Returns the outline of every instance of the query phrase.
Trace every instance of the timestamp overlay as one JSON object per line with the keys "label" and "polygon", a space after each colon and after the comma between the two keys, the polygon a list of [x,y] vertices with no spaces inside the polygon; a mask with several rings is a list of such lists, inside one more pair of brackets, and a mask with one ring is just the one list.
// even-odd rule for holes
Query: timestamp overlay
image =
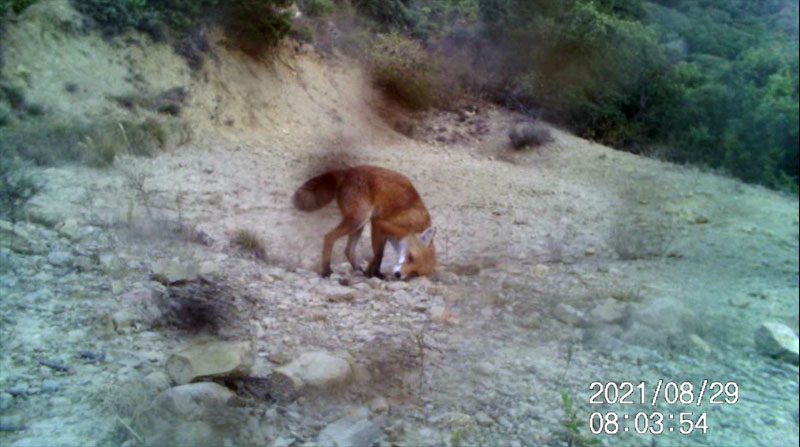
{"label": "timestamp overlay", "polygon": [[676,381],[659,378],[657,381],[594,381],[589,384],[588,402],[590,411],[587,422],[588,430],[595,435],[617,435],[622,434],[660,436],[705,436],[719,428],[714,426],[714,407],[737,405],[740,401],[741,388],[739,382],[704,379],[697,381]]}

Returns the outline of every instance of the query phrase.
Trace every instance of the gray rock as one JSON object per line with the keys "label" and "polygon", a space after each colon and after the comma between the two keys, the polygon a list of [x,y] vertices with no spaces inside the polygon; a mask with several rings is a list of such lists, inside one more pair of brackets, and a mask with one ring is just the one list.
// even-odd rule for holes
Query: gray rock
{"label": "gray rock", "polygon": [[480,362],[475,365],[473,369],[475,372],[484,376],[491,376],[495,374],[496,368],[491,363],[484,361],[485,362]]}
{"label": "gray rock", "polygon": [[187,421],[206,420],[213,420],[217,410],[228,405],[235,395],[232,391],[218,384],[211,382],[199,382],[170,388],[159,395],[154,402],[154,406],[167,411]]}
{"label": "gray rock", "polygon": [[192,445],[214,447],[224,447],[224,439],[226,432],[230,430],[235,423],[230,407],[235,400],[235,394],[223,386],[210,382],[201,382],[173,387],[159,394],[153,403],[152,410],[144,416],[144,426],[149,427],[148,445]]}
{"label": "gray rock", "polygon": [[56,381],[50,379],[46,379],[42,381],[41,387],[41,391],[45,393],[48,393],[58,391],[60,388],[60,384]]}
{"label": "gray rock", "polygon": [[494,420],[487,414],[483,411],[479,412],[475,415],[475,419],[478,424],[483,426],[487,426],[493,424]]}
{"label": "gray rock", "polygon": [[798,337],[792,329],[780,323],[774,322],[763,322],[756,331],[754,337],[756,346],[762,354],[788,362],[797,365],[799,358],[799,346]]}
{"label": "gray rock", "polygon": [[48,263],[55,266],[62,267],[67,267],[71,266],[73,261],[73,257],[71,253],[66,251],[56,249],[48,255]]}
{"label": "gray rock", "polygon": [[382,396],[379,395],[370,400],[368,405],[370,410],[377,413],[381,412],[385,412],[389,410],[389,405],[386,399]]}
{"label": "gray rock", "polygon": [[146,288],[139,288],[126,293],[120,297],[120,303],[126,311],[134,315],[136,322],[147,327],[159,326],[164,315],[162,309],[167,306],[162,305],[162,296],[159,292]]}
{"label": "gray rock", "polygon": [[152,274],[154,279],[166,285],[198,279],[199,268],[194,262],[188,261],[182,261],[175,258],[171,259],[158,261],[152,264]]}
{"label": "gray rock", "polygon": [[626,304],[612,298],[608,298],[589,312],[588,318],[592,324],[613,324],[622,322],[628,314]]}
{"label": "gray rock", "polygon": [[288,364],[275,369],[271,377],[270,395],[277,400],[285,401],[294,399],[298,396],[308,387],[320,389],[341,384],[349,380],[352,375],[352,370],[348,361],[322,351],[316,351],[303,354]]}
{"label": "gray rock", "polygon": [[133,329],[136,325],[138,318],[136,314],[130,310],[125,309],[114,312],[111,316],[111,320],[113,324],[114,329],[118,332],[123,332],[127,330]]}
{"label": "gray rock", "polygon": [[585,319],[582,312],[569,305],[560,302],[553,310],[553,316],[561,322],[571,326],[579,326],[585,323]]}
{"label": "gray rock", "polygon": [[15,232],[13,225],[5,221],[0,221],[0,247],[5,248],[17,253],[29,255],[35,253],[36,251],[28,238]]}
{"label": "gray rock", "polygon": [[14,398],[11,394],[4,392],[0,392],[0,412],[6,411],[12,407],[14,403]]}
{"label": "gray rock", "polygon": [[165,372],[161,371],[154,371],[146,376],[143,380],[146,385],[152,389],[156,391],[161,392],[167,390],[170,386],[171,381],[169,377]]}
{"label": "gray rock", "polygon": [[73,241],[79,240],[82,236],[81,229],[76,219],[70,218],[65,220],[58,230],[58,234]]}
{"label": "gray rock", "polygon": [[209,342],[197,344],[170,356],[167,361],[167,372],[174,382],[180,384],[185,384],[200,378],[247,376],[253,363],[253,355],[250,341],[239,341],[237,342]]}
{"label": "gray rock", "polygon": [[325,427],[319,434],[317,440],[318,445],[332,447],[371,447],[382,440],[384,436],[382,429],[368,419],[358,417],[348,416],[332,423]]}

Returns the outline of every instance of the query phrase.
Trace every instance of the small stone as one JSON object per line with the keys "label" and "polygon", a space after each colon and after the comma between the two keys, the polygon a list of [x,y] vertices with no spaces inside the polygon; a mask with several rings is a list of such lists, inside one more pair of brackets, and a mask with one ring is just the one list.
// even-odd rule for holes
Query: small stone
{"label": "small stone", "polygon": [[67,218],[58,230],[59,235],[71,240],[76,241],[80,239],[82,235],[80,229],[79,225],[76,219],[72,218]]}
{"label": "small stone", "polygon": [[72,265],[73,257],[71,253],[65,251],[59,250],[53,250],[48,256],[48,263],[55,266],[60,267],[68,267]]}
{"label": "small stone", "polygon": [[370,383],[372,379],[372,375],[365,365],[361,364],[352,362],[351,364],[352,374],[352,380],[355,384],[364,386]]}
{"label": "small stone", "polygon": [[593,323],[606,324],[612,324],[621,322],[627,316],[627,305],[612,298],[608,298],[599,305],[591,310],[589,313],[588,319]]}
{"label": "small stone", "polygon": [[799,347],[798,336],[788,327],[780,323],[774,322],[763,322],[756,331],[754,336],[756,346],[762,354],[788,362],[797,365],[799,358]]}
{"label": "small stone", "polygon": [[114,313],[111,317],[114,327],[117,332],[122,332],[128,329],[133,329],[138,318],[132,311],[128,310],[121,310]]}
{"label": "small stone", "polygon": [[146,376],[143,380],[150,388],[159,392],[163,391],[169,388],[171,381],[169,377],[165,372],[161,371],[154,371]]}
{"label": "small stone", "polygon": [[154,401],[154,407],[162,409],[188,420],[206,420],[213,419],[219,410],[227,405],[235,395],[232,391],[218,384],[211,382],[200,382],[173,387],[161,393]]}
{"label": "small stone", "polygon": [[275,369],[271,377],[271,385],[270,394],[275,400],[287,401],[298,397],[306,387],[321,388],[338,385],[347,381],[352,375],[352,370],[347,360],[332,355],[322,351],[316,351],[303,354],[288,364]]}
{"label": "small stone", "polygon": [[167,362],[167,371],[170,377],[178,384],[186,384],[199,378],[244,376],[248,374],[253,363],[252,347],[249,341],[239,341],[237,342],[210,342],[197,344],[170,356]]}
{"label": "small stone", "polygon": [[0,412],[6,411],[11,408],[14,404],[14,398],[11,394],[4,392],[0,392]]}
{"label": "small stone", "polygon": [[459,278],[457,274],[453,272],[440,270],[435,273],[434,279],[444,284],[451,285],[458,283]]}
{"label": "small stone", "polygon": [[153,263],[152,268],[152,278],[166,285],[183,282],[192,281],[196,279],[198,274],[198,267],[195,263],[187,261],[181,261],[178,258],[163,260]]}
{"label": "small stone", "polygon": [[41,390],[44,393],[49,393],[57,391],[61,388],[58,382],[50,379],[46,379],[42,381]]}
{"label": "small stone", "polygon": [[476,373],[486,376],[491,376],[495,374],[496,368],[491,363],[483,361],[485,362],[480,362],[475,365],[473,369]]}
{"label": "small stone", "polygon": [[352,288],[336,284],[326,284],[322,291],[322,292],[326,297],[329,302],[337,303],[342,302],[347,302],[351,301],[355,299],[355,293]]}
{"label": "small stone", "polygon": [[371,447],[382,440],[384,436],[382,429],[368,419],[348,416],[334,422],[325,427],[319,434],[317,440],[318,445],[329,447]]}
{"label": "small stone", "polygon": [[697,224],[705,224],[709,223],[709,218],[703,215],[699,215],[695,217],[694,222]]}
{"label": "small stone", "polygon": [[487,426],[493,424],[494,420],[487,414],[483,411],[479,412],[475,415],[475,419],[478,424],[483,426]]}
{"label": "small stone", "polygon": [[368,405],[371,410],[376,413],[385,412],[389,410],[389,405],[386,399],[382,396],[377,396],[370,400]]}
{"label": "small stone", "polygon": [[560,303],[554,308],[553,313],[554,317],[563,323],[572,326],[577,326],[582,325],[585,321],[583,313],[571,306],[564,303]]}
{"label": "small stone", "polygon": [[441,417],[441,421],[445,424],[449,426],[454,426],[461,427],[468,426],[473,424],[473,418],[466,414],[459,412],[456,411],[444,413]]}
{"label": "small stone", "polygon": [[596,250],[594,249],[586,249],[584,253],[585,256],[593,256],[596,254]]}

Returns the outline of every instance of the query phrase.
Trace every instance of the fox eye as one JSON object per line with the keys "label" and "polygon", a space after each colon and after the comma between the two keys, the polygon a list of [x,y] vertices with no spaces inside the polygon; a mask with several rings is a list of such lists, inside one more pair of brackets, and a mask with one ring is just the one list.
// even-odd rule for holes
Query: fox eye
{"label": "fox eye", "polygon": [[414,262],[414,258],[412,254],[409,253],[407,257],[407,261],[410,263],[412,263]]}

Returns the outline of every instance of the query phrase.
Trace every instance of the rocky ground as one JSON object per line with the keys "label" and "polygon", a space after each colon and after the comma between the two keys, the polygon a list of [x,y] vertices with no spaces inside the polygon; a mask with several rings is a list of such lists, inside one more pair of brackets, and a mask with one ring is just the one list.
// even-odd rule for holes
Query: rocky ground
{"label": "rocky ground", "polygon": [[[190,141],[152,158],[120,157],[111,170],[69,166],[35,170],[46,187],[29,205],[26,222],[0,222],[0,443],[13,446],[140,445],[299,446],[357,445],[406,446],[552,445],[667,446],[796,445],[798,441],[798,200],[713,174],[614,151],[548,126],[554,140],[536,149],[512,151],[506,134],[522,118],[479,101],[405,120],[402,127],[342,59],[286,55],[283,64],[264,76],[259,65],[233,59],[220,49],[219,62],[202,77],[158,75],[144,63],[136,65],[144,78],[163,87],[188,86],[187,118],[195,131]],[[337,244],[333,277],[322,279],[317,273],[322,235],[338,221],[333,206],[311,215],[292,210],[289,197],[311,170],[332,158],[393,168],[411,177],[433,215],[441,271],[434,278],[384,283],[350,271]],[[631,404],[590,404],[592,382],[646,382],[645,402],[634,392]],[[650,405],[658,381],[694,384],[692,404],[669,403],[663,394]],[[592,413],[630,415],[617,434],[592,435],[589,424]],[[637,412],[664,414],[664,434],[633,434]],[[707,433],[678,434],[680,413],[706,414]],[[710,404],[714,389],[695,405],[703,380],[731,384],[715,397],[737,402]],[[232,242],[245,229],[263,241],[264,251],[245,251]],[[7,52],[8,66],[49,63],[35,54]],[[146,49],[96,45],[96,52],[131,52],[130,65],[146,58]],[[33,85],[48,82],[38,69],[29,68]],[[157,48],[161,63],[181,63]],[[362,242],[359,254],[365,263],[369,244]]]}

